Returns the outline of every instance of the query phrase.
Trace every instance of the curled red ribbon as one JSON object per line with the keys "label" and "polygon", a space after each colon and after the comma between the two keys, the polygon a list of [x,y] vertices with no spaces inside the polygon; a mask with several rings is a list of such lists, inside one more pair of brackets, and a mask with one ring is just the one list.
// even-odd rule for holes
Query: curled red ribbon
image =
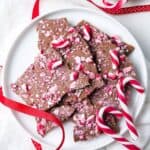
{"label": "curled red ribbon", "polygon": [[[143,12],[150,11],[150,5],[144,5],[134,6],[122,8],[124,4],[125,4],[127,0],[119,0],[114,4],[111,3],[106,0],[102,0],[102,1],[104,5],[104,7],[100,5],[99,5],[92,0],[86,0],[95,6],[99,9],[100,9],[108,13],[116,15],[123,14],[135,13],[139,12]],[[32,15],[32,19],[33,19],[38,16],[39,16],[39,6],[40,0],[36,0],[33,8]]]}
{"label": "curled red ribbon", "polygon": [[142,12],[150,11],[150,5],[141,5],[137,6],[125,7],[123,9],[123,5],[128,1],[126,0],[119,0],[114,4],[110,3],[106,0],[102,0],[102,1],[104,5],[105,6],[102,6],[96,3],[92,0],[86,0],[95,6],[99,9],[100,9],[110,14],[117,15],[133,13]]}
{"label": "curled red ribbon", "polygon": [[[5,97],[6,96],[3,96],[2,88],[0,88],[0,102],[4,105],[11,109],[25,114],[36,117],[43,118],[49,121],[53,122],[58,125],[61,129],[62,133],[62,137],[61,142],[59,145],[56,149],[56,150],[60,150],[64,142],[65,138],[65,133],[63,125],[61,121],[54,115],[50,113],[45,112],[41,110],[36,109],[23,104],[10,99]],[[40,146],[40,144],[39,144],[33,140],[32,141],[36,148]],[[42,150],[42,148],[40,149],[36,149],[38,150]]]}

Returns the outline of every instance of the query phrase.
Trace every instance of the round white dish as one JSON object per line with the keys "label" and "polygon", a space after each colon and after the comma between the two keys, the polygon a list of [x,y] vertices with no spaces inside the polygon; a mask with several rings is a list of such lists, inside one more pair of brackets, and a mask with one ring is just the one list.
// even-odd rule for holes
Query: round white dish
{"label": "round white dish", "polygon": [[[36,26],[39,20],[40,20],[44,17],[49,18],[55,18],[66,17],[71,24],[75,25],[83,19],[88,21],[100,29],[111,35],[118,35],[125,41],[135,46],[135,50],[131,56],[130,56],[135,66],[138,76],[138,78],[144,87],[147,88],[147,72],[145,60],[142,51],[139,46],[135,39],[129,31],[118,22],[109,16],[104,13],[100,11],[98,12],[87,9],[79,8],[74,8],[70,9],[65,9],[52,12],[40,17],[32,21],[21,33],[15,41],[9,53],[4,66],[3,79],[3,88],[5,96],[16,100],[20,102],[25,103],[11,91],[10,84],[15,82],[16,80],[34,60],[34,57],[39,53],[37,45],[38,37],[36,31]],[[51,132],[44,138],[42,138],[37,134],[36,129],[36,125],[35,120],[31,117],[19,113],[12,110],[12,112],[17,121],[33,138],[42,144],[47,145],[51,149],[55,149],[58,144],[59,144],[60,140],[60,129],[56,128]],[[102,135],[89,141],[81,142],[73,142],[73,136],[72,132],[73,128],[73,124],[70,122],[64,124],[65,128],[66,137],[63,149],[68,150],[74,150],[78,149],[87,150],[92,150],[103,147],[111,143],[113,140],[109,137],[105,135]],[[136,119],[140,113],[144,103],[146,94],[139,94],[134,91],[132,95],[131,100],[129,106],[130,110],[133,115],[134,119]],[[121,135],[127,131],[124,121],[121,121]]]}

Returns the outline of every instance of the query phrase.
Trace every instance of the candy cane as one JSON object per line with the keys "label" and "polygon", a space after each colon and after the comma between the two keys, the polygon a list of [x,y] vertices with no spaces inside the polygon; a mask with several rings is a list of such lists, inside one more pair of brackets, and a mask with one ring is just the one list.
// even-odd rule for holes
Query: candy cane
{"label": "candy cane", "polygon": [[77,80],[79,76],[79,72],[75,71],[71,73],[70,76],[70,80],[73,81]]}
{"label": "candy cane", "polygon": [[83,71],[84,67],[82,63],[81,63],[77,64],[77,66],[75,68],[76,71]]}
{"label": "candy cane", "polygon": [[56,40],[53,40],[51,43],[51,44],[53,48],[57,49],[64,48],[70,45],[70,43],[68,39],[60,38]]}
{"label": "candy cane", "polygon": [[127,84],[129,84],[131,86],[140,93],[144,93],[144,89],[137,80],[132,77],[127,77],[120,79],[122,80],[121,84],[123,84],[120,86],[123,86],[124,89]]}
{"label": "candy cane", "polygon": [[82,26],[83,32],[83,38],[87,41],[89,41],[91,38],[91,29],[89,25],[87,24],[86,24]]}
{"label": "candy cane", "polygon": [[96,116],[96,121],[98,128],[99,130],[100,128],[100,132],[102,130],[105,134],[111,136],[113,138],[118,142],[124,146],[129,150],[139,150],[141,149],[129,141],[125,138],[118,134],[105,124],[104,120],[103,119],[104,114],[107,112],[108,112],[117,116],[121,116],[122,115],[120,111],[114,109],[114,108],[107,106],[103,106],[105,107],[102,107],[99,111]]}
{"label": "candy cane", "polygon": [[114,50],[110,50],[109,53],[111,57],[112,65],[113,70],[114,69],[118,69],[118,68],[120,64],[119,57],[119,53],[118,49],[112,49]]}
{"label": "candy cane", "polygon": [[70,27],[68,30],[68,33],[72,33],[75,32],[75,28],[74,27]]}
{"label": "candy cane", "polygon": [[131,77],[121,77],[118,81],[117,86],[116,84],[117,92],[117,96],[120,103],[120,105],[122,109],[123,114],[125,118],[127,126],[128,126],[129,132],[130,134],[133,139],[137,139],[138,135],[136,128],[133,122],[132,116],[130,114],[127,104],[127,100],[124,93],[124,89],[126,84],[128,83],[135,88],[140,92],[143,92],[144,90],[140,85],[137,80],[136,80]]}
{"label": "candy cane", "polygon": [[112,80],[114,80],[118,77],[117,76],[115,73],[109,72],[108,72],[107,77]]}
{"label": "candy cane", "polygon": [[50,70],[55,69],[61,66],[62,66],[63,63],[62,60],[50,60],[52,61],[48,62],[48,69]]}

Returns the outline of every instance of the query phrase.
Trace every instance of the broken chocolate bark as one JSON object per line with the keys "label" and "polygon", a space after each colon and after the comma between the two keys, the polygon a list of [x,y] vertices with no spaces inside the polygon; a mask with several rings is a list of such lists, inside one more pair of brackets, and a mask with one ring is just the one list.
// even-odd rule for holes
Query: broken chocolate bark
{"label": "broken chocolate bark", "polygon": [[[62,121],[65,121],[69,119],[74,112],[75,110],[74,108],[68,105],[61,105],[61,106],[53,108],[52,110],[46,112],[49,112],[53,114],[59,119]],[[57,126],[57,125],[52,122],[48,121],[44,119],[37,118],[36,120],[37,124],[37,129],[38,133],[42,136],[44,136],[52,129]]]}
{"label": "broken chocolate bark", "polygon": [[[98,109],[99,109],[103,106],[112,106],[118,109],[120,109],[120,106],[118,100],[117,94],[116,83],[118,82],[118,78],[114,79],[116,80],[109,79],[107,76],[105,79],[106,83],[102,88],[95,91],[90,97],[90,98],[92,102],[96,107]],[[124,76],[125,77],[133,77],[135,78],[136,76],[135,69],[133,65],[129,59],[127,58],[129,57],[125,57],[124,61],[122,63],[120,68],[120,72],[118,76],[120,77]],[[127,98],[129,98],[130,93],[130,89],[128,87],[126,93]]]}
{"label": "broken chocolate bark", "polygon": [[[53,114],[63,122],[69,120],[71,117],[75,124],[73,132],[74,140],[79,141],[88,140],[101,134],[96,125],[96,111],[100,109],[103,106],[112,106],[120,110],[120,106],[117,97],[117,93],[116,84],[121,76],[130,76],[135,77],[136,75],[133,65],[127,57],[134,49],[131,45],[129,45],[115,37],[110,36],[94,27],[94,26],[85,21],[80,22],[76,28],[71,27],[66,18],[61,18],[59,19],[44,19],[38,23],[37,30],[39,38],[38,44],[41,54],[35,58],[35,61],[16,82],[17,83],[12,84],[12,88],[15,93],[21,97],[30,105],[36,108],[41,109]],[[44,136],[56,126],[55,124],[44,119],[37,118],[37,130],[40,135]],[[116,117],[111,114],[106,114],[103,116],[106,124],[115,131],[118,132],[118,121]],[[109,50],[117,49],[120,63],[118,68],[114,69],[112,66],[112,61]],[[127,98],[130,92],[127,88],[126,94]]]}
{"label": "broken chocolate bark", "polygon": [[94,88],[99,88],[103,86],[103,82],[102,78],[97,79],[97,76],[99,76],[95,62],[93,61],[93,57],[86,42],[83,39],[76,29],[70,26],[66,18],[62,18],[53,20],[43,19],[38,25],[37,29],[39,36],[39,43],[38,41],[39,49],[41,50],[45,53],[50,53],[47,51],[48,47],[52,47],[58,51],[63,57],[67,65],[74,71],[72,79],[75,80],[78,76],[78,74],[84,74],[88,76],[91,81],[91,86],[87,88],[89,89],[85,90],[81,90],[78,92],[78,96],[80,91],[81,98],[79,95],[80,100],[86,97],[87,95],[87,90],[90,93],[96,89]]}
{"label": "broken chocolate bark", "polygon": [[89,23],[85,21],[81,21],[77,26],[77,30],[81,33],[82,36],[83,32],[83,27],[84,25],[88,25],[91,30],[91,39],[88,41],[87,41],[91,49],[91,51],[95,57],[95,62],[96,60],[98,70],[102,73],[102,74],[107,73],[111,70],[112,70],[112,65],[110,56],[109,51],[113,49],[117,49],[119,50],[119,54],[121,55],[126,54],[124,55],[129,55],[134,49],[134,47],[120,40],[116,39],[115,38],[108,35],[100,30]]}
{"label": "broken chocolate bark", "polygon": [[95,107],[91,104],[89,99],[86,99],[79,103],[76,103],[75,107],[77,111],[78,112],[74,114],[73,119],[73,120],[75,123],[73,134],[74,134],[74,140],[77,141],[82,141],[90,139],[99,135],[100,133],[97,128],[96,121],[96,111]]}
{"label": "broken chocolate bark", "polygon": [[[96,66],[97,65],[93,62],[93,58],[91,54],[88,46],[86,42],[82,39],[80,35],[75,29],[70,26],[67,20],[68,19],[62,18],[61,19],[57,19],[53,20],[43,19],[38,25],[37,30],[39,35],[39,39],[38,46],[39,44],[39,49],[43,51],[43,53],[49,52],[48,48],[51,47],[57,50],[65,59],[65,60],[69,66],[75,70],[78,70],[78,67],[81,67],[78,65],[82,65],[83,68],[84,66],[84,70],[87,71],[95,73],[97,73]],[[83,69],[81,68],[79,68],[79,69]]]}
{"label": "broken chocolate bark", "polygon": [[51,49],[49,54],[42,54],[36,57],[34,62],[17,81],[15,84],[12,84],[12,88],[14,92],[26,101],[28,105],[33,105],[37,106],[37,108],[44,110],[46,110],[54,106],[59,103],[62,97],[67,93],[72,91],[72,90],[84,88],[84,87],[89,85],[89,80],[87,76],[81,73],[76,81],[72,81],[70,78],[70,75],[73,71],[69,69],[67,65],[63,64],[62,58],[61,57],[57,52],[57,51]]}

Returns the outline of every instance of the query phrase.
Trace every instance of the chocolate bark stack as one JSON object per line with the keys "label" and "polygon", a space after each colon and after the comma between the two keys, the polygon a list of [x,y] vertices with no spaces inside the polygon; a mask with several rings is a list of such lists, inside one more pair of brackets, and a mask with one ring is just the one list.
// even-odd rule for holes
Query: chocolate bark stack
{"label": "chocolate bark stack", "polygon": [[[75,124],[73,131],[75,141],[83,140],[87,140],[90,138],[98,136],[100,133],[97,128],[95,120],[96,116],[96,110],[100,109],[102,106],[109,105],[113,106],[119,109],[119,105],[116,93],[116,85],[119,76],[136,76],[133,66],[128,57],[128,55],[135,49],[130,45],[106,34],[89,23],[85,21],[81,21],[76,27],[72,27],[68,22],[66,18],[61,18],[59,19],[44,19],[38,23],[37,29],[38,35],[38,40],[39,54],[35,59],[34,63],[30,65],[21,77],[19,77],[17,81],[11,85],[14,92],[18,95],[30,105],[33,107],[55,114],[61,121],[72,120]],[[37,126],[37,130],[40,135],[44,136],[57,125],[43,119],[36,118]],[[115,70],[112,66],[111,58],[109,52],[113,49],[117,49],[119,54],[120,64],[119,69]],[[117,120],[110,116],[105,120]],[[109,77],[109,73],[115,75],[114,79]]]}

